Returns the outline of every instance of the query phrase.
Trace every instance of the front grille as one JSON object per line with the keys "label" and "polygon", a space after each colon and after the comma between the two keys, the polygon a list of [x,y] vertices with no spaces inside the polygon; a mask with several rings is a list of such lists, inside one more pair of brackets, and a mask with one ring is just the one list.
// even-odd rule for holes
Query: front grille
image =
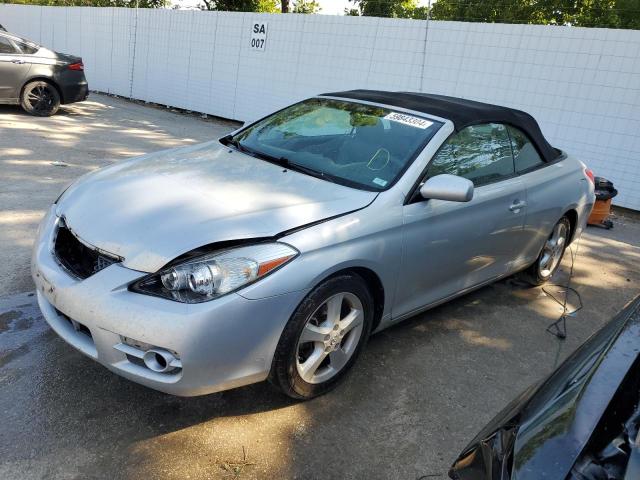
{"label": "front grille", "polygon": [[57,232],[54,247],[54,252],[57,259],[67,270],[80,279],[85,279],[105,268],[119,261],[119,258],[112,257],[99,252],[85,245],[77,239],[65,225],[61,222]]}

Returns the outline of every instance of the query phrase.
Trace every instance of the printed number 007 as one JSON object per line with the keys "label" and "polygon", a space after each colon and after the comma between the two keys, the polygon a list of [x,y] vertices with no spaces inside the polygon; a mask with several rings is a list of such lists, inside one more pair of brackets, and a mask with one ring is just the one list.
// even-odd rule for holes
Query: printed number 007
{"label": "printed number 007", "polygon": [[251,39],[251,47],[254,48],[262,48],[264,45],[265,40],[263,39]]}

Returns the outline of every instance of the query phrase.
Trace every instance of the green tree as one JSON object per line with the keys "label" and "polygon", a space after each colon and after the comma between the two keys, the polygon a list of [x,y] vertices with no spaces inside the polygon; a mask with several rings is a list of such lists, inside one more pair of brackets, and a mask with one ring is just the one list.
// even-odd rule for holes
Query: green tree
{"label": "green tree", "polygon": [[279,6],[277,0],[203,0],[203,7],[207,10],[229,11],[246,12],[258,12],[275,13],[279,11]]}
{"label": "green tree", "polygon": [[417,6],[411,11],[411,14],[410,18],[417,19],[426,20],[429,14],[429,8],[426,6]]}
{"label": "green tree", "polygon": [[[399,18],[413,18],[414,11],[417,7],[417,0],[349,0],[355,4],[359,10],[359,14],[366,16],[388,17]],[[356,14],[352,10],[345,10],[345,14],[350,15]]]}
{"label": "green tree", "polygon": [[439,0],[433,4],[430,17],[437,20],[515,23],[566,25],[592,27],[625,28],[640,28],[640,0],[481,0]]}
{"label": "green tree", "polygon": [[618,19],[619,17],[619,28],[634,29],[640,30],[640,0],[617,0],[616,4]]}
{"label": "green tree", "polygon": [[293,13],[312,14],[318,13],[321,9],[319,3],[315,0],[296,0],[293,10]]}
{"label": "green tree", "polygon": [[138,2],[135,0],[12,0],[5,2],[5,0],[0,0],[0,3],[9,3],[31,5],[54,6],[84,6],[107,7],[118,7],[133,8],[137,7],[142,8],[161,8],[168,5],[168,0],[138,0]]}
{"label": "green tree", "polygon": [[640,0],[441,0],[433,1],[430,10],[425,5],[418,5],[417,0],[350,0],[357,8],[345,9],[345,15],[358,15],[423,19],[429,17],[435,20],[463,21],[491,23],[517,23],[563,25],[590,27],[640,29]]}
{"label": "green tree", "polygon": [[432,7],[431,14],[431,18],[438,20],[473,21],[482,22],[502,22],[512,23],[519,18],[529,18],[532,12],[525,12],[535,0],[531,2],[524,0],[488,0],[480,2],[476,0],[445,0],[442,2],[436,2]]}

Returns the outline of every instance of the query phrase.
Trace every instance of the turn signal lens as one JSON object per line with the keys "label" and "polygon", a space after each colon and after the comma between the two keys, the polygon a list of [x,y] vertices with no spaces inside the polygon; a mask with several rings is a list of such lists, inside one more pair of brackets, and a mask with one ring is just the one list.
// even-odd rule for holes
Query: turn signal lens
{"label": "turn signal lens", "polygon": [[266,274],[270,271],[274,269],[287,262],[293,256],[286,256],[288,257],[283,257],[272,260],[267,261],[260,264],[257,273],[258,277],[262,276]]}

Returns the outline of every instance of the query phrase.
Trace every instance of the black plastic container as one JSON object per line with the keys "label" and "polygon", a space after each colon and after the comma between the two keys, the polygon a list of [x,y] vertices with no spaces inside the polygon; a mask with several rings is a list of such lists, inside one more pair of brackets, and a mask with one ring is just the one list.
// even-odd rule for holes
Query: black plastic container
{"label": "black plastic container", "polygon": [[603,177],[595,177],[594,179],[596,200],[608,200],[613,198],[617,196],[618,192],[614,187],[613,183],[607,179]]}

